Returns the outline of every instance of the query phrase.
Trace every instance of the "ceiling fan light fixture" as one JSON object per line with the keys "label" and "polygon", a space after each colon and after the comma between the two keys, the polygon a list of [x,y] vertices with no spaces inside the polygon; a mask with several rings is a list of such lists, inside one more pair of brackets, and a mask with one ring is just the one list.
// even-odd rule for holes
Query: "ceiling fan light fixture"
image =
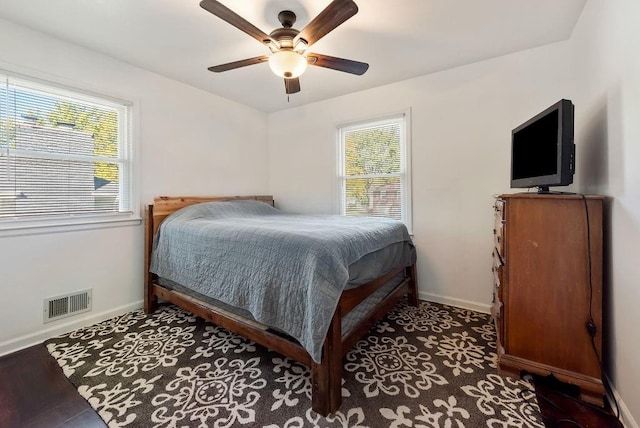
{"label": "ceiling fan light fixture", "polygon": [[269,64],[272,71],[277,75],[284,78],[296,78],[303,74],[307,67],[307,61],[304,56],[297,52],[289,50],[282,50],[272,54],[269,58]]}

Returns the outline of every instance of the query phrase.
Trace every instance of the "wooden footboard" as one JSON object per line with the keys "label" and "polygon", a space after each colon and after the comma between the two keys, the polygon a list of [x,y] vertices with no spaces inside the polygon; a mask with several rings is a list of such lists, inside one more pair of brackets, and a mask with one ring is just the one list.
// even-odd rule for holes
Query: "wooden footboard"
{"label": "wooden footboard", "polygon": [[[250,199],[274,202],[270,196],[248,196],[250,197],[200,198],[156,198],[154,205],[149,205],[145,211],[145,264],[144,287],[144,313],[151,313],[156,310],[159,298],[172,303],[192,313],[257,343],[282,354],[311,368],[312,394],[312,409],[323,416],[335,412],[341,405],[342,358],[404,295],[408,296],[409,304],[417,306],[418,302],[416,270],[415,265],[399,268],[375,280],[356,288],[344,291],[334,314],[323,346],[321,363],[316,363],[302,346],[280,335],[275,334],[257,323],[235,316],[194,298],[173,290],[167,289],[156,282],[156,276],[149,271],[153,237],[161,221],[173,211],[193,203],[208,201],[223,201],[237,199]],[[394,277],[404,271],[405,279],[390,293],[355,327],[344,338],[341,329],[341,319],[360,303]]]}

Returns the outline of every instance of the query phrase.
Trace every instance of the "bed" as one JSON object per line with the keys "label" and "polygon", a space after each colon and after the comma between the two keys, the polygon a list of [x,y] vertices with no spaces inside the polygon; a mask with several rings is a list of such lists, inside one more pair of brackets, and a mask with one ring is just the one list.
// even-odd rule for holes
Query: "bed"
{"label": "bed", "polygon": [[[231,197],[158,197],[145,209],[145,260],[144,309],[146,313],[154,312],[160,300],[172,303],[192,313],[310,367],[312,387],[312,410],[325,416],[336,411],[341,403],[342,358],[357,341],[406,294],[410,305],[418,306],[414,247],[405,228],[395,222],[337,216],[303,216],[289,215],[276,210],[272,196],[235,196]],[[287,302],[287,311],[277,310]]]}

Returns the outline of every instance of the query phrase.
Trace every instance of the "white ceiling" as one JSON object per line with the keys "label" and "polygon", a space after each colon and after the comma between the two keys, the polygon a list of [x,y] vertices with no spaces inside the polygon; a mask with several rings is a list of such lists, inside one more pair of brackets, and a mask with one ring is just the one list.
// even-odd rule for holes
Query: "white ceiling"
{"label": "white ceiling", "polygon": [[[359,7],[359,13],[313,45],[311,51],[370,63],[370,68],[364,76],[358,76],[318,67],[309,67],[300,80],[302,90],[287,101],[283,81],[271,72],[268,65],[264,63],[222,73],[210,73],[206,67],[269,53],[268,49],[252,38],[201,8],[197,0],[0,0],[0,17],[108,55],[126,62],[266,112],[271,112],[325,99],[568,39],[587,0],[355,0]],[[329,4],[331,0],[220,0],[228,7],[268,34],[280,25],[276,18],[279,11],[289,9],[299,16],[294,28],[301,29]]]}

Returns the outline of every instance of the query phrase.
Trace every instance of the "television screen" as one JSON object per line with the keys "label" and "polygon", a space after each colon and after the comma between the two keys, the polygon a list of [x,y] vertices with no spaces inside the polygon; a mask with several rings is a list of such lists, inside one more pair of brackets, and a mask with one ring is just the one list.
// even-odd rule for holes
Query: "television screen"
{"label": "television screen", "polygon": [[573,128],[573,104],[568,100],[562,100],[532,118],[512,131],[511,187],[538,187],[543,191],[548,191],[548,186],[562,186],[573,183],[574,159]]}
{"label": "television screen", "polygon": [[513,178],[517,179],[545,175],[557,174],[558,132],[558,111],[553,111],[530,125],[513,134]]}

